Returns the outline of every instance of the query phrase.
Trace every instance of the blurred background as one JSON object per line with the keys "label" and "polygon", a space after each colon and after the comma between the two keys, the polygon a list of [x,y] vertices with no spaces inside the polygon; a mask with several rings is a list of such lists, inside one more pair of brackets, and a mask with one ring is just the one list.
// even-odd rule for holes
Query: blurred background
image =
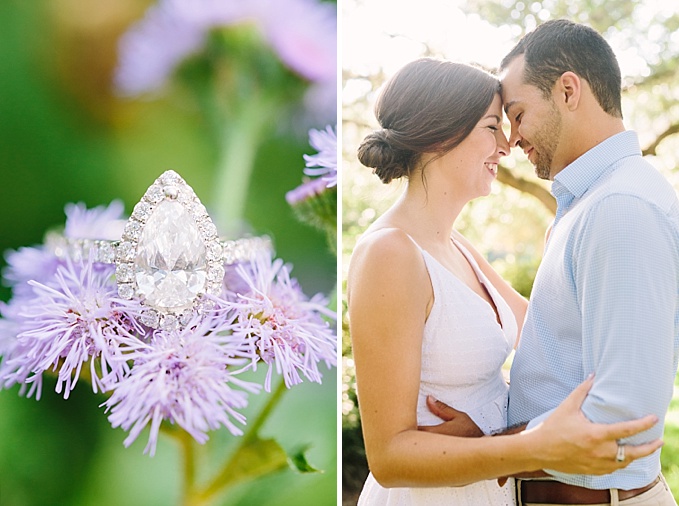
{"label": "blurred background", "polygon": [[[618,57],[623,77],[623,111],[627,128],[638,131],[644,154],[679,190],[679,6],[658,0],[519,0],[420,0],[415,11],[407,4],[394,4],[386,0],[346,0],[341,3],[343,24],[342,49],[343,188],[342,197],[343,225],[342,254],[343,280],[357,238],[403,191],[404,185],[397,182],[385,185],[355,158],[357,147],[368,132],[379,127],[372,112],[380,86],[400,67],[418,57],[431,56],[481,65],[492,71],[523,34],[548,19],[563,17],[588,24],[604,35]],[[522,294],[529,297],[534,276],[540,261],[545,231],[554,216],[556,205],[549,192],[549,185],[535,177],[532,167],[520,150],[514,150],[511,156],[504,158],[491,197],[471,201],[455,225]],[[343,444],[343,497],[345,505],[355,504],[367,472],[361,434],[345,299],[343,302],[342,436]],[[661,455],[664,473],[679,500],[679,388],[666,419],[665,443]]]}
{"label": "blurred background", "polygon": [[[0,252],[40,243],[47,228],[63,225],[65,203],[85,202],[89,208],[122,198],[128,214],[150,184],[167,168],[179,172],[211,211],[217,206],[220,196],[215,187],[223,154],[204,104],[195,99],[195,90],[201,86],[201,62],[183,71],[182,81],[139,95],[114,90],[114,76],[120,61],[119,42],[124,33],[143,17],[153,2],[146,0],[2,0],[0,8]],[[111,428],[100,404],[103,400],[81,382],[67,402],[54,392],[54,381],[47,381],[40,401],[18,397],[18,388],[0,391],[0,506],[61,505],[170,505],[179,503],[181,472],[178,447],[162,435],[154,458],[142,455],[146,435],[126,450],[121,444],[127,433]],[[302,182],[303,155],[316,153],[308,141],[308,129],[336,125],[336,97],[330,92],[325,116],[303,95],[319,81],[275,65],[281,96],[288,100],[254,151],[253,173],[238,226],[254,233],[272,235],[278,256],[294,266],[292,271],[309,297],[319,291],[332,298],[336,283],[336,257],[327,244],[325,234],[297,220],[284,195]],[[226,505],[328,505],[336,503],[337,463],[337,373],[322,366],[324,384],[302,384],[289,391],[261,431],[263,436],[276,438],[286,450],[309,444],[308,461],[324,473],[300,475],[288,470],[257,482],[239,486],[215,504]],[[224,460],[235,439],[226,431],[216,431],[198,458],[201,463]],[[243,89],[218,91],[226,102],[243,98]],[[264,396],[253,396],[246,415],[253,413],[265,402]],[[0,290],[0,300],[8,300],[11,294],[4,285]],[[239,47],[237,39],[230,39],[230,48]],[[336,75],[329,87],[336,90]]]}

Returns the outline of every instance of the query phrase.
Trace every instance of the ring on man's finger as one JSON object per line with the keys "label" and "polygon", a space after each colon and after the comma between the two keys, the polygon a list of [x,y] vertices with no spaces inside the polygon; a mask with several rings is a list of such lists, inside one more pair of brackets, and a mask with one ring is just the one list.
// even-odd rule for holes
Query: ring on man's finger
{"label": "ring on man's finger", "polygon": [[617,450],[616,459],[614,459],[618,462],[624,462],[625,460],[625,445],[623,444],[618,443]]}

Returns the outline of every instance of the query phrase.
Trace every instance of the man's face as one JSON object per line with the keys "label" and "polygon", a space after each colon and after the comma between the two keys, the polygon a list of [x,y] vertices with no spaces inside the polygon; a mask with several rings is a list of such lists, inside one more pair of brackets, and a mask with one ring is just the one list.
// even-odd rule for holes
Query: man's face
{"label": "man's face", "polygon": [[554,156],[559,145],[562,127],[562,121],[561,114],[551,98],[545,98],[537,87],[523,83],[524,57],[520,55],[509,64],[502,77],[502,98],[506,114],[510,122],[511,128],[509,143],[511,147],[519,146],[526,154],[530,162],[534,165],[537,176],[542,179],[551,179],[562,168],[556,168],[554,162]]}

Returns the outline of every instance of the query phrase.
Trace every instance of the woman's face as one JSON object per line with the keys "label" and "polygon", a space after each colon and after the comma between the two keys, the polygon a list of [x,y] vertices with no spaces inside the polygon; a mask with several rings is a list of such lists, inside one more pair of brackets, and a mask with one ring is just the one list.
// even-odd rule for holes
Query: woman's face
{"label": "woman's face", "polygon": [[457,146],[441,159],[452,177],[456,179],[455,186],[461,192],[460,196],[470,200],[477,197],[489,195],[491,189],[491,185],[497,176],[498,165],[500,158],[509,154],[509,145],[506,137],[502,129],[502,104],[500,95],[496,94],[489,108],[468,136]]}

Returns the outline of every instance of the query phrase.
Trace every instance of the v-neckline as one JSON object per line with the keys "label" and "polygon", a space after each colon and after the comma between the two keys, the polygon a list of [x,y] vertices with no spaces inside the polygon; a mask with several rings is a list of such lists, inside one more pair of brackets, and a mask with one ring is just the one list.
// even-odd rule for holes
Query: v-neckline
{"label": "v-neckline", "polygon": [[490,308],[490,309],[495,316],[495,320],[499,327],[504,330],[504,325],[498,304],[493,294],[494,287],[488,287],[490,283],[477,265],[470,253],[457,241],[451,237],[452,242],[465,258],[471,267],[478,281],[488,294],[492,304],[478,293],[461,279],[461,278],[451,271],[426,250],[422,250],[431,258],[447,273],[460,284],[466,288],[470,292],[480,301]]}

